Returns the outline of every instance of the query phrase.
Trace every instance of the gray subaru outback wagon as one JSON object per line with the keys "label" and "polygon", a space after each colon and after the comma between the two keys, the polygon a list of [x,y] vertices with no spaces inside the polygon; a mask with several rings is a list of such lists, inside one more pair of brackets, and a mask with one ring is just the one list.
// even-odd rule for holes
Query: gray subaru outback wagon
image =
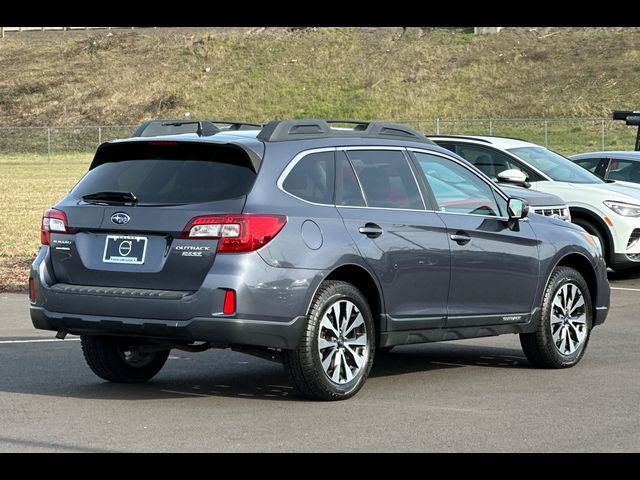
{"label": "gray subaru outback wagon", "polygon": [[599,241],[574,224],[531,213],[523,200],[509,197],[476,167],[407,127],[379,122],[355,122],[348,129],[323,120],[274,121],[257,130],[221,132],[207,137],[195,134],[134,138],[104,143],[98,148],[89,170],[66,197],[42,216],[40,250],[30,271],[31,320],[36,328],[79,335],[87,364],[101,379],[128,383],[148,381],[162,369],[171,348],[198,352],[209,348],[229,348],[282,361],[302,395],[334,401],[352,396],[364,385],[375,355],[398,345],[517,333],[529,362],[538,367],[561,368],[576,365],[584,354],[593,327],[604,322],[609,308],[609,287]]}

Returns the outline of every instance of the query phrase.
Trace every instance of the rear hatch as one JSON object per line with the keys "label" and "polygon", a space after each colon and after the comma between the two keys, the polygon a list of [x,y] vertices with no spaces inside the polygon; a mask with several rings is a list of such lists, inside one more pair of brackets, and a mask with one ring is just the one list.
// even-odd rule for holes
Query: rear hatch
{"label": "rear hatch", "polygon": [[55,207],[66,214],[69,234],[51,233],[51,252],[52,266],[58,282],[67,284],[163,290],[195,291],[200,287],[215,258],[218,240],[181,238],[186,227],[193,218],[208,215],[240,214],[257,175],[251,160],[243,150],[233,145],[174,141],[146,141],[140,142],[106,144],[99,149],[89,171],[64,200]]}

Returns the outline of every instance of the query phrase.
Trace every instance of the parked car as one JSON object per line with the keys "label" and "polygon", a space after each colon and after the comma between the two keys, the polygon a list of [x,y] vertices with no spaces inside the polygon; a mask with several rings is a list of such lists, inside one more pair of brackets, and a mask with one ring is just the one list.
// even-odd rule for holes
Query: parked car
{"label": "parked car", "polygon": [[620,182],[628,182],[640,184],[640,151],[601,151],[574,155],[569,157],[570,160],[605,180]]}
{"label": "parked car", "polygon": [[557,195],[568,204],[572,221],[599,239],[603,247],[606,261],[610,268],[617,270],[640,266],[640,186],[622,182],[608,183],[584,169],[579,167],[566,158],[541,146],[517,139],[498,137],[476,136],[429,136],[433,141],[465,158],[495,181],[505,177],[511,177],[521,171],[532,189]]}
{"label": "parked car", "polygon": [[471,164],[407,127],[377,122],[359,123],[347,132],[321,120],[272,121],[259,131],[221,132],[211,136],[185,135],[134,138],[104,143],[98,149],[88,172],[65,198],[43,214],[40,250],[31,268],[29,284],[31,320],[36,328],[80,336],[87,365],[103,380],[130,383],[147,381],[159,372],[172,348],[194,351],[223,347],[282,361],[301,394],[317,399],[338,400],[353,396],[365,382],[376,353],[397,345],[517,333],[529,362],[543,368],[566,368],[578,363],[585,351],[593,327],[604,322],[609,309],[609,286],[599,241],[581,228],[559,219],[529,213],[525,201],[510,197]]}

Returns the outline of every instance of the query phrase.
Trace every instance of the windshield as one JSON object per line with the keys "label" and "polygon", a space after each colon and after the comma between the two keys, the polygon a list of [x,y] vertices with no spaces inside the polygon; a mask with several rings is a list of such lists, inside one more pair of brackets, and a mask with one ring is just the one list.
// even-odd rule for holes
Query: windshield
{"label": "windshield", "polygon": [[579,183],[585,184],[604,183],[601,179],[562,156],[554,152],[542,147],[520,147],[507,150],[522,159],[545,174],[553,180],[562,182]]}

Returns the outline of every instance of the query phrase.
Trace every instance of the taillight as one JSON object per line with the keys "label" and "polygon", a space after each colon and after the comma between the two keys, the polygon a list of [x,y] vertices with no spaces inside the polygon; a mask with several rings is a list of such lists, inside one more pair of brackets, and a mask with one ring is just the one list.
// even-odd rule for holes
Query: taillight
{"label": "taillight", "polygon": [[272,240],[286,224],[286,217],[279,215],[253,215],[243,214],[241,215],[206,216],[193,218],[182,232],[181,238],[188,239],[218,239],[218,253],[247,252],[257,250]]}
{"label": "taillight", "polygon": [[41,245],[50,245],[50,232],[61,233],[67,233],[68,229],[67,217],[65,213],[52,207],[44,212],[41,224]]}

